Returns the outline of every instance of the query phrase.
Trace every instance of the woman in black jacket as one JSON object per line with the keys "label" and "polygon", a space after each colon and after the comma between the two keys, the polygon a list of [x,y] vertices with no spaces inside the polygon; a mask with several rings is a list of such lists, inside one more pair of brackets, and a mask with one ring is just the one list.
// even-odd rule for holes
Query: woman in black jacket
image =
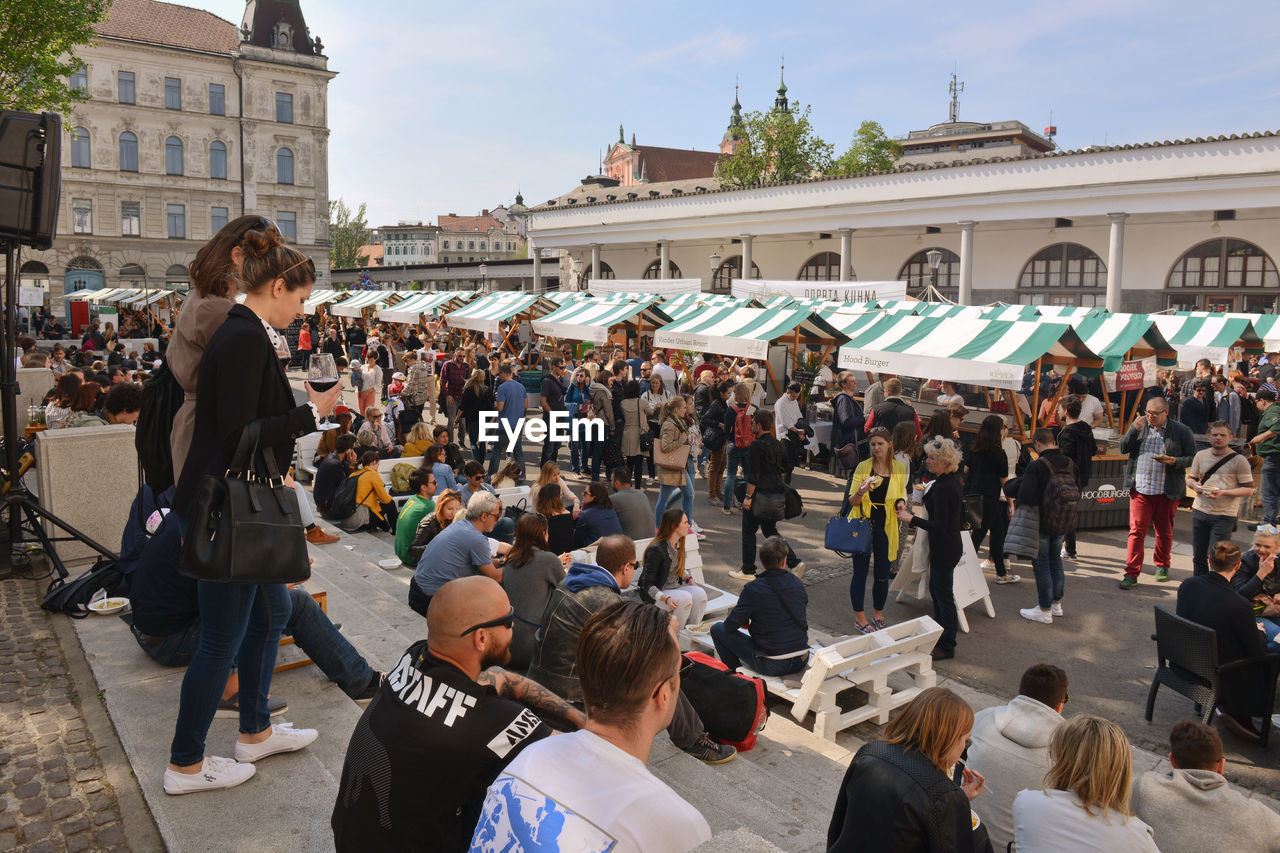
{"label": "woman in black jacket", "polygon": [[954,657],[958,622],[953,586],[955,569],[962,555],[963,501],[963,486],[958,469],[961,459],[961,452],[953,440],[936,437],[924,444],[927,470],[936,478],[927,490],[923,502],[928,518],[914,516],[908,508],[901,508],[898,514],[900,521],[926,531],[928,535],[930,571],[929,586],[936,619],[944,630],[932,652],[933,659],[949,659]]}
{"label": "woman in black jacket", "polygon": [[[312,260],[287,246],[274,229],[248,231],[241,244],[244,255],[240,276],[247,292],[245,304],[234,306],[208,342],[200,366],[194,431],[191,446],[177,485],[172,510],[186,536],[186,520],[193,515],[203,475],[224,476],[244,428],[255,421],[260,429],[260,448],[273,453],[281,469],[287,469],[297,438],[315,430],[319,419],[331,413],[341,391],[340,384],[322,394],[308,387],[308,403],[298,406],[276,353],[275,329],[286,327],[302,311],[316,278]],[[253,776],[252,762],[270,755],[304,748],[316,738],[316,731],[271,725],[267,703],[280,635],[291,610],[285,584],[232,584],[200,581],[198,591],[201,616],[200,641],[185,675],[169,765],[164,775],[164,791],[176,794],[233,787]],[[205,739],[232,667],[238,660],[240,733],[233,760],[205,755]]]}
{"label": "woman in black jacket", "polygon": [[993,849],[984,829],[973,830],[970,801],[980,795],[986,783],[981,775],[965,768],[959,786],[952,780],[953,769],[962,754],[973,725],[974,713],[962,699],[946,688],[935,687],[924,690],[898,713],[885,729],[884,740],[867,743],[857,753],[844,777],[828,832],[828,853],[956,853],[988,853]]}
{"label": "woman in black jacket", "polygon": [[493,392],[487,383],[485,371],[474,370],[465,385],[459,401],[458,412],[464,423],[466,432],[472,439],[472,452],[474,461],[484,464],[487,452],[491,447],[491,443],[481,443],[478,438],[479,434],[479,420],[481,412],[494,410]]}
{"label": "woman in black jacket", "polygon": [[965,458],[965,497],[980,496],[982,500],[981,522],[969,531],[976,550],[989,531],[991,537],[989,555],[997,573],[996,584],[1011,584],[1021,579],[1019,575],[1007,572],[1004,557],[1004,541],[1010,518],[1009,504],[1004,499],[1002,487],[1009,478],[1008,459],[1002,445],[1005,424],[1001,415],[988,415],[982,422],[975,442]]}

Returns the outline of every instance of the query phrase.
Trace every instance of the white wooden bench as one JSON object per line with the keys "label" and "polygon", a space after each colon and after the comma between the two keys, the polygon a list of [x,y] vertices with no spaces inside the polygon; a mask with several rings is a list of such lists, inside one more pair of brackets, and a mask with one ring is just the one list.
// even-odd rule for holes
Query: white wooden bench
{"label": "white wooden bench", "polygon": [[424,461],[424,457],[418,456],[416,457],[405,457],[380,460],[378,466],[378,472],[388,492],[392,494],[392,499],[398,511],[411,498],[412,494],[397,494],[391,493],[391,473],[396,464],[409,464],[416,468],[421,467]]}
{"label": "white wooden bench", "polygon": [[[738,596],[706,583],[699,548],[699,541],[695,535],[691,533],[686,537],[685,544],[686,552],[685,567],[694,581],[706,591],[708,599],[704,620],[710,617],[725,614],[737,604]],[[590,562],[594,561],[594,546],[572,551],[573,559]],[[628,597],[638,597],[639,591],[636,585],[642,570],[642,566],[637,566],[632,586],[623,592]],[[652,541],[651,539],[635,540],[637,560],[642,560],[645,550]],[[694,635],[686,628],[680,631],[682,649],[688,649],[692,644]]]}
{"label": "white wooden bench", "polygon": [[313,482],[317,468],[314,459],[322,433],[318,431],[306,435],[297,440],[295,447],[295,477],[304,482]]}
{"label": "white wooden bench", "polygon": [[497,489],[496,494],[502,502],[504,508],[508,507],[519,506],[528,511],[533,511],[533,507],[532,503],[529,499],[529,487],[517,486],[502,489]]}

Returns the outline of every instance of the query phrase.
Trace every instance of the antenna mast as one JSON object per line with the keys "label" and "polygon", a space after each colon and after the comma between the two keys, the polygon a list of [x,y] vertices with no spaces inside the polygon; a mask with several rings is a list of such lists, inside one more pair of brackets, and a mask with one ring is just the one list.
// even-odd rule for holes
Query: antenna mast
{"label": "antenna mast", "polygon": [[957,82],[957,75],[953,70],[949,86],[949,91],[951,95],[949,114],[949,120],[952,124],[958,121],[959,94],[964,91],[964,82]]}

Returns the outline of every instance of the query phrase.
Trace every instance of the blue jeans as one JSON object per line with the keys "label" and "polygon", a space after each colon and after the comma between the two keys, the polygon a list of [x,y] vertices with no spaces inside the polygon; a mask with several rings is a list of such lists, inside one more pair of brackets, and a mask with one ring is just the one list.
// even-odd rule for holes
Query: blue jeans
{"label": "blue jeans", "polygon": [[204,756],[206,737],[234,662],[238,662],[240,680],[240,732],[247,734],[261,733],[270,726],[270,717],[267,702],[281,634],[291,612],[289,593],[284,584],[261,585],[199,582],[198,593],[201,623],[200,640],[182,683],[180,707],[171,748],[171,763],[177,766],[197,765]]}
{"label": "blue jeans", "polygon": [[1266,639],[1268,651],[1275,652],[1280,650],[1280,640],[1277,639],[1280,634],[1280,624],[1268,618],[1260,618],[1257,623],[1262,627]]}
{"label": "blue jeans", "polygon": [[872,548],[869,554],[855,554],[852,559],[853,565],[853,575],[850,587],[850,596],[853,609],[856,613],[864,612],[865,589],[868,572],[874,563],[872,594],[874,611],[883,611],[887,600],[889,584],[890,561],[888,557],[888,542],[883,519],[871,521],[872,533]]}
{"label": "blue jeans", "polygon": [[1038,603],[1041,610],[1049,610],[1054,602],[1060,602],[1064,594],[1064,574],[1061,557],[1062,547],[1064,536],[1042,533],[1040,549],[1032,564],[1037,589]]}
{"label": "blue jeans", "polygon": [[594,482],[600,480],[600,470],[604,448],[611,436],[611,430],[606,426],[603,440],[584,439],[583,444],[583,450],[584,456],[582,461],[584,472],[588,472],[590,480]]}
{"label": "blue jeans", "polygon": [[350,697],[356,698],[368,684],[374,672],[369,664],[339,631],[309,593],[300,587],[288,591],[291,610],[285,630],[292,635],[298,648],[314,661],[320,670]]}
{"label": "blue jeans", "polygon": [[1263,505],[1263,514],[1262,523],[1276,525],[1278,509],[1280,511],[1280,454],[1274,454],[1269,456],[1265,456],[1261,470],[1261,497]]}
{"label": "blue jeans", "polygon": [[514,543],[515,524],[514,520],[504,515],[496,524],[493,530],[487,536],[498,541],[510,544]]}
{"label": "blue jeans", "polygon": [[764,676],[782,676],[802,671],[808,663],[808,655],[778,660],[758,656],[756,647],[751,637],[743,632],[727,630],[723,622],[716,622],[709,631],[718,657],[731,671],[737,669],[744,662],[755,672]]}
{"label": "blue jeans", "polygon": [[1192,509],[1193,555],[1193,574],[1197,576],[1209,574],[1208,555],[1214,544],[1221,541],[1230,541],[1235,521],[1235,516],[1215,515]]}
{"label": "blue jeans", "polygon": [[731,443],[727,450],[726,475],[724,486],[722,506],[728,508],[732,506],[734,500],[738,465],[741,464],[744,478],[749,480],[750,475],[749,464],[749,448],[738,448]]}
{"label": "blue jeans", "polygon": [[544,465],[548,462],[558,462],[561,442],[553,441],[551,437],[552,433],[551,413],[544,413],[543,419],[547,427],[547,437],[544,442],[541,454],[540,465]]}

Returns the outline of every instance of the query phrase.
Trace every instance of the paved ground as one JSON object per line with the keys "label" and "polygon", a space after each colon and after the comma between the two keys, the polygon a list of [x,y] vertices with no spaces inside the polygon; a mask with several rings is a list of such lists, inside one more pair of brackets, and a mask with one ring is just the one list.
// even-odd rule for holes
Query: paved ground
{"label": "paved ground", "polygon": [[65,617],[52,617],[39,608],[39,595],[47,583],[15,578],[0,582],[0,851],[138,851],[162,849],[101,703],[77,640]]}

